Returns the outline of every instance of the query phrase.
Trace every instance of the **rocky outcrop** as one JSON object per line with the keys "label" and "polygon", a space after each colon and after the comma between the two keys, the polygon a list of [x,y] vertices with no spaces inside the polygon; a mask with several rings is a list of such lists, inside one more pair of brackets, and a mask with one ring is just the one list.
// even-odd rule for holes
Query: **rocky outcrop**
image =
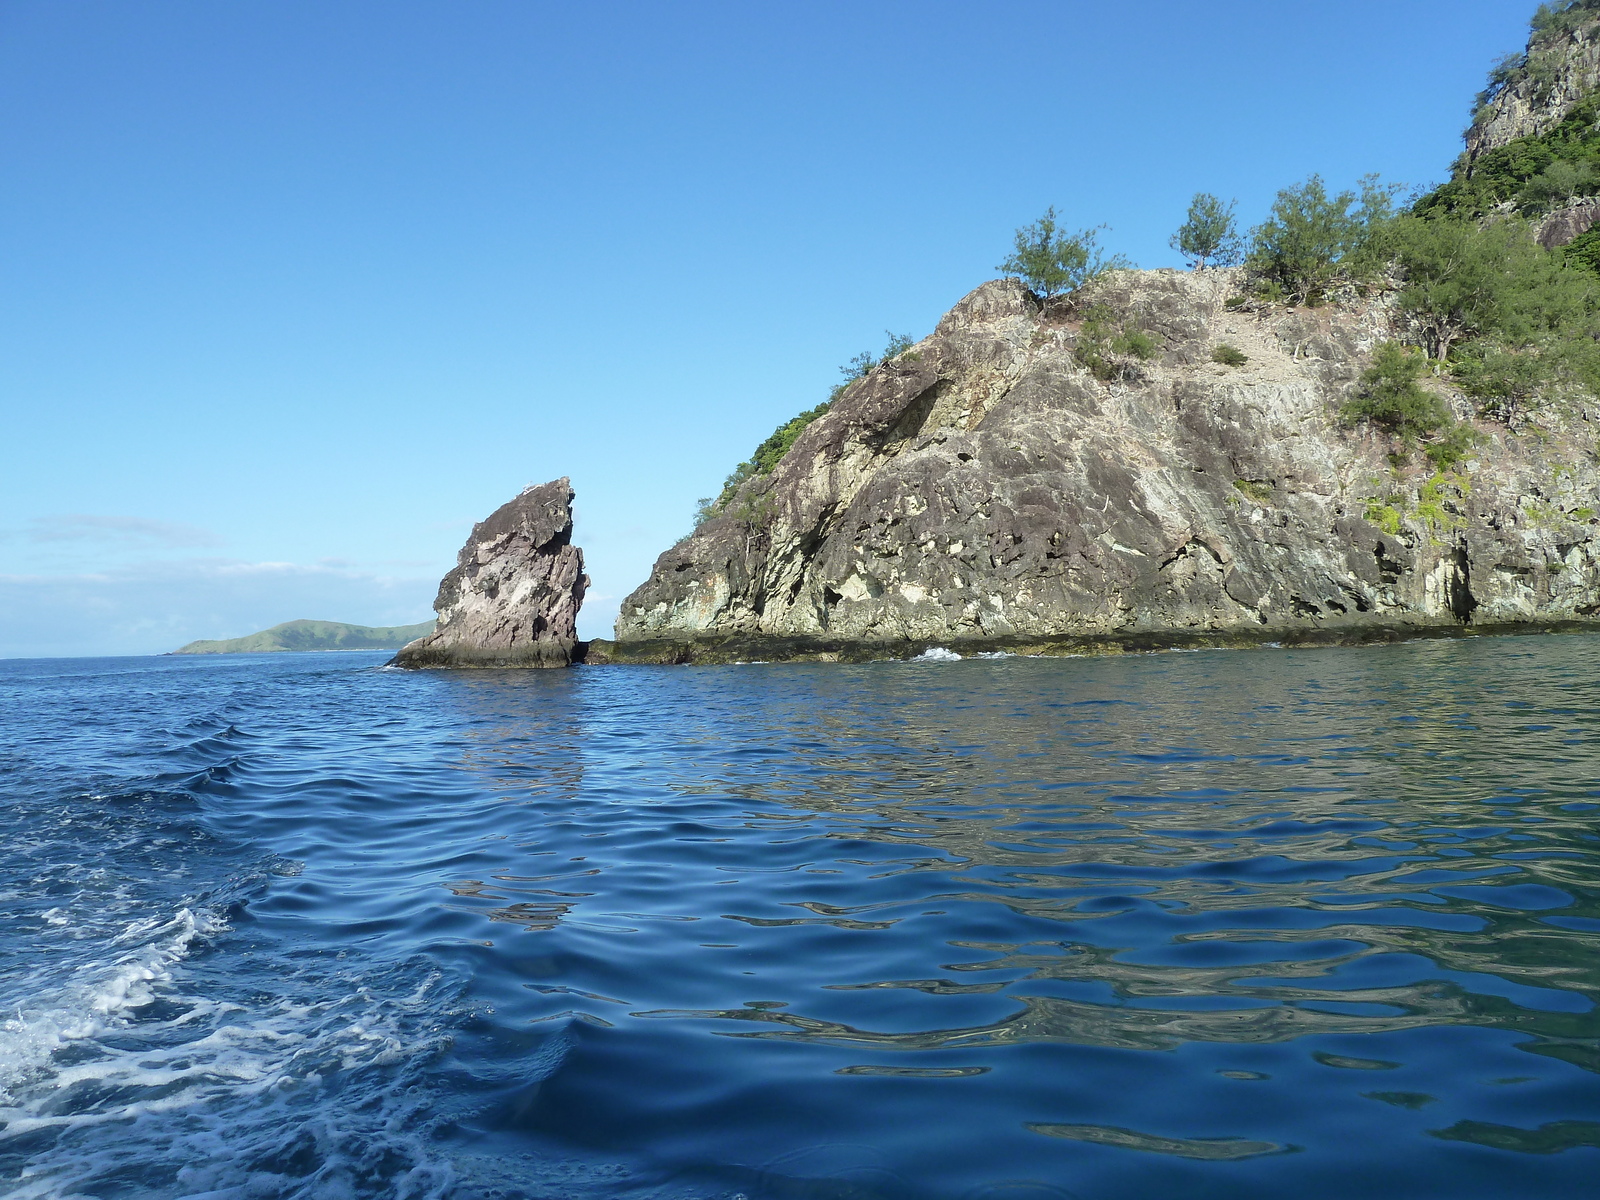
{"label": "rocky outcrop", "polygon": [[1468,174],[1471,163],[1485,153],[1523,137],[1538,136],[1551,130],[1583,99],[1600,86],[1600,12],[1574,15],[1585,19],[1559,23],[1533,32],[1524,57],[1509,69],[1509,79],[1478,112],[1465,135]]}
{"label": "rocky outcrop", "polygon": [[474,527],[458,558],[457,566],[442,579],[434,607],[439,619],[435,632],[406,645],[392,662],[403,667],[563,667],[572,663],[577,645],[576,620],[588,583],[580,548],[571,544],[573,492],[566,477],[524,491]]}
{"label": "rocky outcrop", "polygon": [[1537,242],[1546,249],[1555,249],[1568,245],[1600,221],[1600,199],[1587,199],[1568,205],[1544,218],[1535,233]]}
{"label": "rocky outcrop", "polygon": [[[1315,309],[1247,308],[1237,271],[1122,271],[1080,296],[1042,306],[1016,281],[987,282],[960,302],[929,337],[851,386],[798,440],[772,473],[747,482],[733,504],[660,557],[649,580],[623,602],[613,646],[596,646],[596,661],[883,657],[934,645],[1044,653],[1127,646],[1354,639],[1593,619],[1600,610],[1600,479],[1595,452],[1596,411],[1575,406],[1514,430],[1483,423],[1483,442],[1460,469],[1443,475],[1375,429],[1347,427],[1338,416],[1375,344],[1395,333],[1391,302],[1383,295]],[[1140,329],[1154,341],[1149,359],[1117,354],[1106,331]],[[1222,342],[1249,356],[1238,368],[1211,360]],[[1471,406],[1446,393],[1464,419]]]}

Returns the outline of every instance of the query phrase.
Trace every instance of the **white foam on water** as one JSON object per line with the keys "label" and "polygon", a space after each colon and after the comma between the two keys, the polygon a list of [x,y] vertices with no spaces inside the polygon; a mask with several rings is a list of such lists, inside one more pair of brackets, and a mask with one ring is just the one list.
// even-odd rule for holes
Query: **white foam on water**
{"label": "white foam on water", "polygon": [[227,929],[218,913],[183,907],[164,920],[135,921],[95,948],[98,957],[77,966],[67,981],[33,996],[0,1026],[0,1155],[22,1159],[20,1175],[0,1180],[0,1189],[18,1200],[73,1200],[110,1193],[216,1200],[330,1200],[369,1196],[430,1200],[448,1195],[456,1178],[449,1162],[428,1143],[433,1121],[414,1069],[447,1043],[439,1028],[437,974],[424,979],[399,998],[383,998],[355,977],[345,989],[320,976],[309,990],[331,997],[321,1000],[243,993],[239,999],[215,1000],[199,995],[187,959],[206,939]]}
{"label": "white foam on water", "polygon": [[[76,967],[72,982],[31,998],[29,1004],[0,1023],[0,1105],[12,1105],[18,1090],[54,1053],[68,1043],[93,1038],[115,1025],[123,1011],[150,1003],[152,983],[170,979],[170,966],[184,957],[195,939],[225,927],[214,915],[182,908],[164,923],[149,919],[132,923],[109,941],[110,961],[94,960]],[[51,926],[65,926],[70,921],[60,908],[39,914]]]}
{"label": "white foam on water", "polygon": [[931,647],[907,661],[918,663],[952,662],[962,660],[962,655],[948,649],[939,647]]}

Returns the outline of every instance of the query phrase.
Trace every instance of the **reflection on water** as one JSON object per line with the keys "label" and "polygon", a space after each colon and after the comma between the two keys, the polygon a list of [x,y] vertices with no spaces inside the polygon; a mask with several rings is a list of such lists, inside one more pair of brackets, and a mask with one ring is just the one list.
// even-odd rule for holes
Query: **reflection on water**
{"label": "reflection on water", "polygon": [[[907,1156],[894,1167],[910,1194],[957,1195],[984,1180],[984,1145],[1081,1194],[1115,1194],[1160,1158],[1217,1164],[1292,1157],[1244,1174],[1166,1173],[1189,1188],[1341,1187],[1381,1168],[1399,1196],[1449,1180],[1454,1195],[1487,1194],[1529,1170],[1525,1162],[1470,1180],[1451,1161],[1451,1141],[1531,1155],[1588,1147],[1600,1105],[1594,864],[1600,777],[1591,743],[1599,643],[1587,638],[1415,644],[1374,650],[1143,656],[1135,659],[583,673],[568,682],[561,711],[584,712],[582,808],[567,805],[539,842],[570,868],[520,882],[558,940],[571,938],[579,989],[545,994],[562,1019],[601,1022],[609,1033],[576,1047],[529,1124],[616,1145],[650,1142],[716,1160],[737,1144],[792,1145],[840,1136],[865,1113],[903,1112],[882,1131]],[[451,700],[474,715],[485,751],[465,758],[507,793],[546,796],[506,746],[532,715],[500,687],[452,682]],[[701,1099],[700,1120],[659,1095],[617,1096],[638,1067]],[[820,1079],[827,1075],[905,1090],[873,1097]],[[1076,1156],[1023,1145],[1025,1133],[1081,1145]],[[729,1048],[728,1043],[795,1047],[777,1056]]]}
{"label": "reflection on water", "polygon": [[[61,711],[84,686],[63,678],[9,680],[30,711],[14,743],[39,795],[133,747],[171,773],[162,731],[209,720],[227,732],[180,751],[207,845],[280,863],[180,982],[192,998],[248,984],[275,994],[274,972],[309,955],[341,964],[387,1012],[427,977],[415,1052],[347,1067],[368,1094],[425,1097],[432,1121],[408,1150],[438,1196],[873,1198],[880,1200],[1578,1196],[1600,1165],[1599,757],[1594,748],[1600,636],[1419,643],[1366,649],[1177,653],[1102,659],[404,674],[361,660],[158,664],[100,688],[154,698],[62,733]],[[250,1194],[314,1195],[315,1158],[283,1152]],[[396,1172],[372,1175],[347,1194],[404,1195]],[[323,1072],[303,1103],[339,1108]],[[21,1105],[56,1102],[43,1075]]]}

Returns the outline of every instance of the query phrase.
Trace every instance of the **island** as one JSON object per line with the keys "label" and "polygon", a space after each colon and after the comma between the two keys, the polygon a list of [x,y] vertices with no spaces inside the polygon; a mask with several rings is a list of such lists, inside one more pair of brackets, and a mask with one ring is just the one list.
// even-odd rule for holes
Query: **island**
{"label": "island", "polygon": [[403,626],[373,627],[330,621],[297,619],[243,637],[219,640],[197,640],[169,653],[179,655],[371,650],[394,650],[433,631],[435,624],[433,620]]}

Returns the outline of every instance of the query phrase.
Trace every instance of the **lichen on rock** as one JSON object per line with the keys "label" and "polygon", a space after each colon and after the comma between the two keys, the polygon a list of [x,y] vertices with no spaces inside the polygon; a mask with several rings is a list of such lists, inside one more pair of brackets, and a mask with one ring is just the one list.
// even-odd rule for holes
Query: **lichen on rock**
{"label": "lichen on rock", "polygon": [[576,621],[588,583],[581,549],[571,543],[573,491],[567,477],[527,489],[474,526],[455,567],[442,579],[434,607],[439,619],[436,631],[405,646],[392,662],[402,667],[565,667],[573,661],[577,644]]}

